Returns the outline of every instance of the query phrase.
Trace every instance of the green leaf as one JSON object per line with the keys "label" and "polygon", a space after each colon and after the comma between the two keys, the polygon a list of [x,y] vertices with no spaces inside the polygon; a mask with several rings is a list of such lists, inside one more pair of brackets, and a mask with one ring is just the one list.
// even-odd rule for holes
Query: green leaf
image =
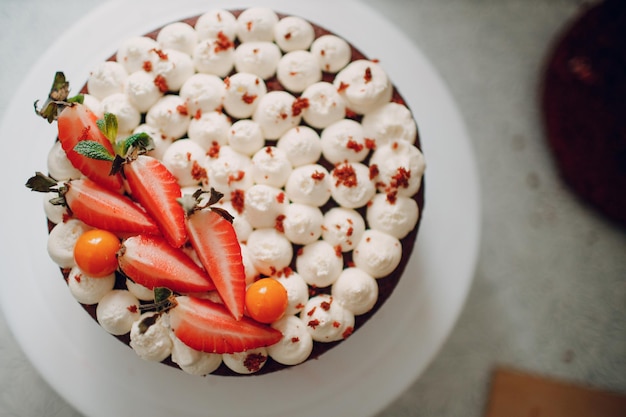
{"label": "green leaf", "polygon": [[173,294],[172,290],[168,288],[164,287],[155,287],[153,291],[154,293],[154,302],[158,304],[169,300],[169,299]]}
{"label": "green leaf", "polygon": [[89,158],[98,160],[113,161],[114,157],[101,143],[94,141],[84,140],[79,142],[74,146],[73,150],[78,153]]}
{"label": "green leaf", "polygon": [[84,95],[80,94],[77,95],[69,98],[67,100],[68,103],[76,103],[83,104],[84,102]]}
{"label": "green leaf", "polygon": [[99,128],[108,139],[114,145],[116,141],[118,129],[118,124],[117,117],[113,114],[109,113],[105,113],[103,119],[99,119],[96,123]]}
{"label": "green leaf", "polygon": [[125,139],[122,143],[122,147],[120,151],[121,155],[126,156],[128,152],[132,147],[141,151],[148,151],[154,149],[154,143],[150,135],[144,132],[140,133],[134,134]]}

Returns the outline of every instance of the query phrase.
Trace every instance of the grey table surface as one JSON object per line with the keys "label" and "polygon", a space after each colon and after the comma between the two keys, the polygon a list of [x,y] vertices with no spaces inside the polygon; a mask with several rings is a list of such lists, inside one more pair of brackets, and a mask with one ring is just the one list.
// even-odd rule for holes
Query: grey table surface
{"label": "grey table surface", "polygon": [[[464,118],[475,152],[480,180],[482,212],[481,247],[473,284],[460,318],[441,351],[420,378],[378,416],[383,417],[418,416],[452,416],[475,417],[485,414],[492,371],[498,366],[507,366],[597,388],[626,393],[626,233],[607,221],[573,195],[559,177],[543,136],[537,95],[541,67],[554,37],[587,1],[576,0],[362,0],[391,21],[419,46],[446,82]],[[64,27],[99,6],[98,0],[0,0],[0,115],[11,105],[11,98],[25,74]],[[0,416],[77,416],[81,415],[52,389],[34,369],[13,337],[4,317],[0,314]]]}

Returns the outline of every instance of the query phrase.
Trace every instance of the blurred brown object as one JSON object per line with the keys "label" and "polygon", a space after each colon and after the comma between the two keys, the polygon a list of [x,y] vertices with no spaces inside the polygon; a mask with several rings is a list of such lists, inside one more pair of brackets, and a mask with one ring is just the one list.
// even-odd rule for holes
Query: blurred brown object
{"label": "blurred brown object", "polygon": [[491,417],[626,417],[626,395],[594,389],[505,368],[499,368],[494,371],[491,388],[490,396],[485,416]]}
{"label": "blurred brown object", "polygon": [[626,14],[626,0],[607,0],[592,3],[582,8],[576,18],[566,26],[551,46],[544,69],[540,95],[542,112],[546,136],[562,178],[582,199],[619,224],[626,226],[626,135]]}

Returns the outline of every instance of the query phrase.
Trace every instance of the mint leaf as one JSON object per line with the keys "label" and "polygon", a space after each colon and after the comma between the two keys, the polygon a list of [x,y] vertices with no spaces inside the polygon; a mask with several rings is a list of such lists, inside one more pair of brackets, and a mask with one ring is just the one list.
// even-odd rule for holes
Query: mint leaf
{"label": "mint leaf", "polygon": [[111,144],[115,144],[117,136],[118,128],[118,124],[117,117],[113,114],[109,113],[105,113],[103,118],[96,121],[98,127],[109,140]]}
{"label": "mint leaf", "polygon": [[89,158],[99,160],[109,161],[113,162],[114,157],[102,144],[95,141],[88,140],[84,140],[79,142],[74,146],[73,150],[78,153]]}
{"label": "mint leaf", "polygon": [[129,149],[133,148],[138,149],[142,151],[148,151],[154,149],[154,143],[150,135],[144,132],[134,134],[125,139],[122,143],[122,148],[120,152],[124,157],[128,153]]}

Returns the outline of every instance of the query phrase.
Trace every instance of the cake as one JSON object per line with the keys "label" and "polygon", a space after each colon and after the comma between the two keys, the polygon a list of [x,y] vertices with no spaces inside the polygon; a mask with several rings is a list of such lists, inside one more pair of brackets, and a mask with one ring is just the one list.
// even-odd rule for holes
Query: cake
{"label": "cake", "polygon": [[626,162],[626,107],[622,98],[626,92],[626,49],[623,44],[626,37],[626,5],[622,1],[605,0],[584,7],[576,17],[559,35],[551,49],[544,69],[541,94],[542,115],[547,140],[562,178],[581,199],[622,227],[626,226]]}
{"label": "cake", "polygon": [[214,10],[126,40],[112,57],[94,68],[79,95],[69,98],[69,82],[58,72],[47,102],[36,108],[39,115],[58,124],[58,137],[48,155],[48,175],[38,173],[26,183],[31,189],[46,192],[44,206],[49,228],[48,253],[61,269],[71,294],[104,329],[132,348],[141,358],[179,368],[188,373],[238,376],[279,371],[318,357],[361,328],[391,295],[413,250],[424,204],[423,176],[425,165],[415,118],[378,61],[365,57],[358,49],[326,29],[297,16],[285,15],[260,6],[242,10]]}

